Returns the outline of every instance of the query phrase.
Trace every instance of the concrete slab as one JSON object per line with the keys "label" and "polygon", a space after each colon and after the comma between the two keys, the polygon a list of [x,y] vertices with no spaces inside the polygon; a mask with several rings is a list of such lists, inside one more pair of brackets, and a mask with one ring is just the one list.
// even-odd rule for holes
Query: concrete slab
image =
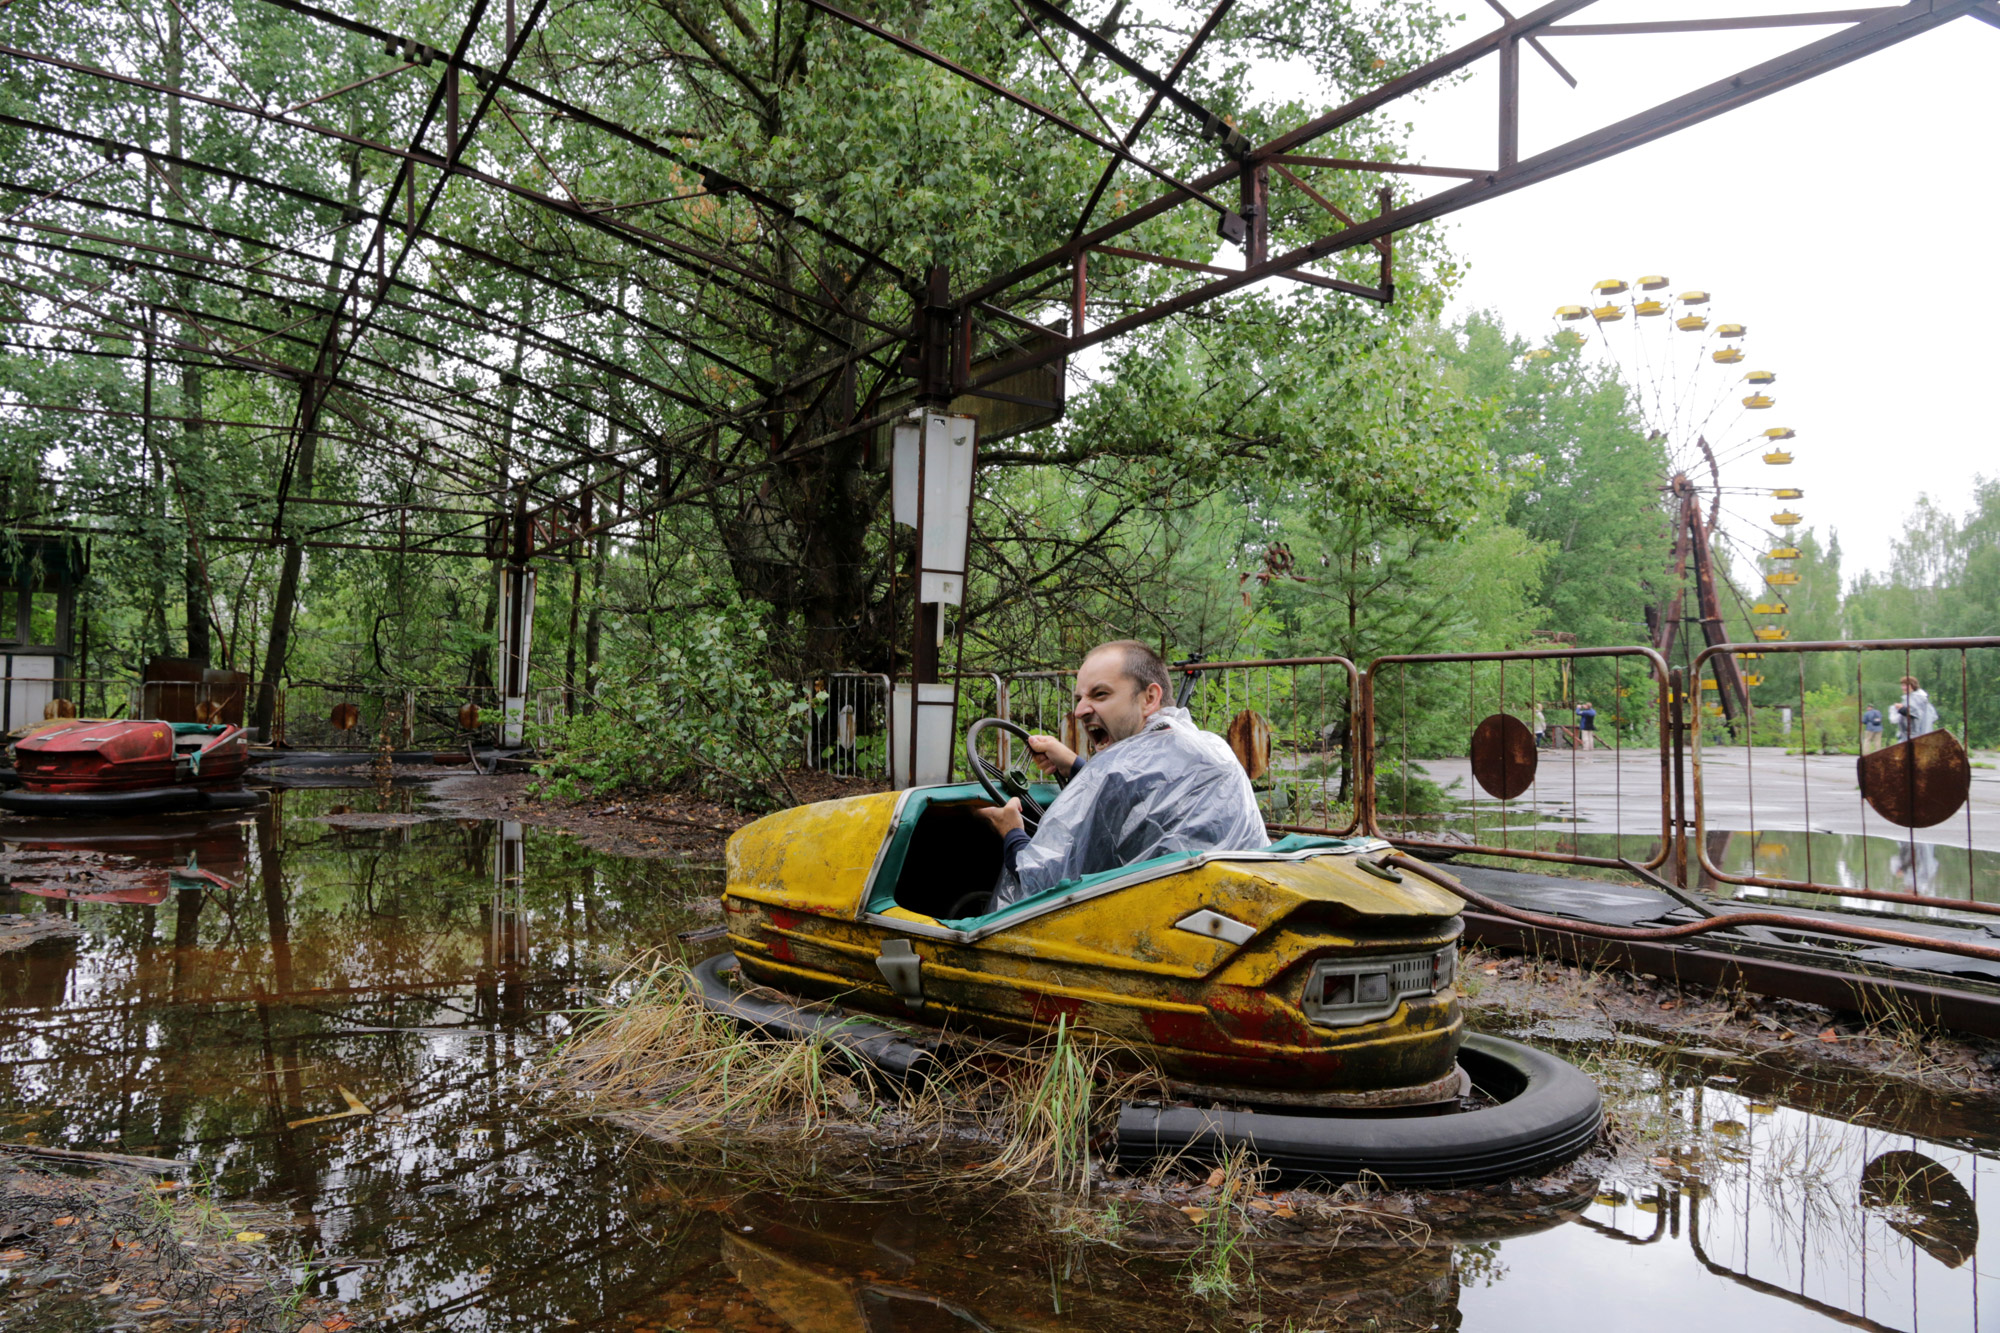
{"label": "concrete slab", "polygon": [[[1909,840],[1912,833],[1887,823],[1862,801],[1855,779],[1855,757],[1835,755],[1790,756],[1777,747],[1705,748],[1699,766],[1704,827],[1724,831],[1790,831]],[[1589,834],[1657,836],[1661,828],[1662,768],[1657,747],[1541,752],[1534,786],[1505,808],[1509,821]],[[1990,752],[1974,753],[1970,798],[1962,811],[1941,825],[1913,832],[1916,843],[2000,853],[2000,759]],[[1499,817],[1501,805],[1476,788],[1466,758],[1420,760],[1417,767],[1482,816]],[[1695,820],[1695,763],[1688,761],[1688,819]]]}

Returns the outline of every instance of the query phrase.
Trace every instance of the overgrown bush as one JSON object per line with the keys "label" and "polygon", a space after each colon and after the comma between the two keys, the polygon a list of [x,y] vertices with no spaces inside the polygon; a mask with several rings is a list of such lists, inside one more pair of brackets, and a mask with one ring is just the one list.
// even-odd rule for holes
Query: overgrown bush
{"label": "overgrown bush", "polygon": [[1394,758],[1385,757],[1378,760],[1376,770],[1376,808],[1383,816],[1408,814],[1413,815],[1442,813],[1452,808],[1453,800],[1447,789],[1413,768],[1406,768]]}
{"label": "overgrown bush", "polygon": [[802,686],[770,676],[765,628],[749,608],[695,612],[673,622],[653,660],[637,673],[605,681],[574,715],[534,729],[530,737],[549,760],[537,792],[565,799],[595,798],[618,792],[665,790],[693,792],[751,807],[772,805],[784,785],[783,758],[797,754],[815,700]]}

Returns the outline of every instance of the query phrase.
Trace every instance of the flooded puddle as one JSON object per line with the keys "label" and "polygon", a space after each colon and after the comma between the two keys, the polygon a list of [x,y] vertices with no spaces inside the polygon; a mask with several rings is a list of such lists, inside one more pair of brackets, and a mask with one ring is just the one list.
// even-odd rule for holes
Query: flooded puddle
{"label": "flooded puddle", "polygon": [[1978,1240],[2000,1221],[2000,1140],[1985,1109],[1903,1090],[1791,1083],[1747,1061],[1670,1059],[1638,1042],[1567,1046],[1603,1083],[1618,1133],[1588,1171],[1563,1184],[1378,1201],[1386,1225],[1260,1224],[1227,1305],[1192,1295],[1202,1236],[1176,1214],[1147,1222],[1128,1191],[1079,1200],[978,1189],[934,1164],[844,1148],[639,1144],[534,1081],[535,1060],[627,960],[713,922],[719,871],[595,855],[562,836],[516,825],[432,817],[421,790],[287,790],[254,819],[159,821],[140,835],[0,825],[1,912],[63,915],[83,934],[0,960],[0,1137],[19,1142],[197,1161],[219,1197],[257,1205],[273,1218],[273,1241],[315,1262],[314,1288],[353,1301],[359,1325],[402,1329],[837,1330],[1232,1328],[1603,1328],[1609,1310],[1636,1327],[1974,1329],[2000,1293],[1979,1276]]}

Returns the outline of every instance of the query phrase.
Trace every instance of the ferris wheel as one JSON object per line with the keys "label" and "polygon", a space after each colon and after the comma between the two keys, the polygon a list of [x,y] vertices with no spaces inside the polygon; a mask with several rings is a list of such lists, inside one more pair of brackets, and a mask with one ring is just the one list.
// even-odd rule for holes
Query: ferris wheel
{"label": "ferris wheel", "polygon": [[[1748,619],[1759,642],[1787,639],[1788,594],[1800,581],[1796,534],[1804,492],[1783,471],[1793,466],[1795,430],[1777,421],[1776,372],[1748,359],[1748,326],[1710,318],[1711,293],[1698,287],[1669,296],[1670,278],[1658,274],[1595,282],[1588,303],[1557,306],[1554,346],[1587,347],[1616,365],[1644,431],[1661,445],[1667,463],[1661,487],[1672,525],[1672,550],[1663,553],[1663,572],[1649,581],[1658,595],[1645,612],[1653,646],[1670,661],[1695,657],[1694,628],[1709,646],[1728,641],[1726,610],[1735,609]],[[1714,658],[1714,679],[1701,681],[1707,707],[1731,722],[1748,711],[1748,690],[1762,679],[1742,665],[1757,653]],[[1552,349],[1544,346],[1525,354],[1534,360],[1551,357]]]}

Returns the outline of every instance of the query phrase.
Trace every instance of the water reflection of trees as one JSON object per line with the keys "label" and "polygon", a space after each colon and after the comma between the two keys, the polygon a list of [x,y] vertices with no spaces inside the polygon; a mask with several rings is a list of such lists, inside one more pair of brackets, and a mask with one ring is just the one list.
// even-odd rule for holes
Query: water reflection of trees
{"label": "water reflection of trees", "polygon": [[[239,844],[237,888],[182,887],[157,908],[42,900],[90,930],[81,948],[0,964],[14,1007],[0,1018],[0,1103],[13,1113],[12,1137],[198,1157],[219,1172],[228,1189],[295,1195],[324,1220],[328,1200],[404,1188],[463,1172],[457,1134],[414,1133],[411,1126],[508,1121],[503,1075],[544,1037],[545,1015],[566,1005],[572,985],[598,978],[610,952],[671,939],[681,896],[656,887],[670,872],[611,864],[558,837],[536,841],[527,873],[495,886],[495,827],[484,821],[434,821],[396,829],[343,830],[311,819],[345,792],[290,792],[258,819],[230,829]],[[296,1128],[291,1123],[344,1108],[338,1087],[354,1090],[378,1115]]]}

